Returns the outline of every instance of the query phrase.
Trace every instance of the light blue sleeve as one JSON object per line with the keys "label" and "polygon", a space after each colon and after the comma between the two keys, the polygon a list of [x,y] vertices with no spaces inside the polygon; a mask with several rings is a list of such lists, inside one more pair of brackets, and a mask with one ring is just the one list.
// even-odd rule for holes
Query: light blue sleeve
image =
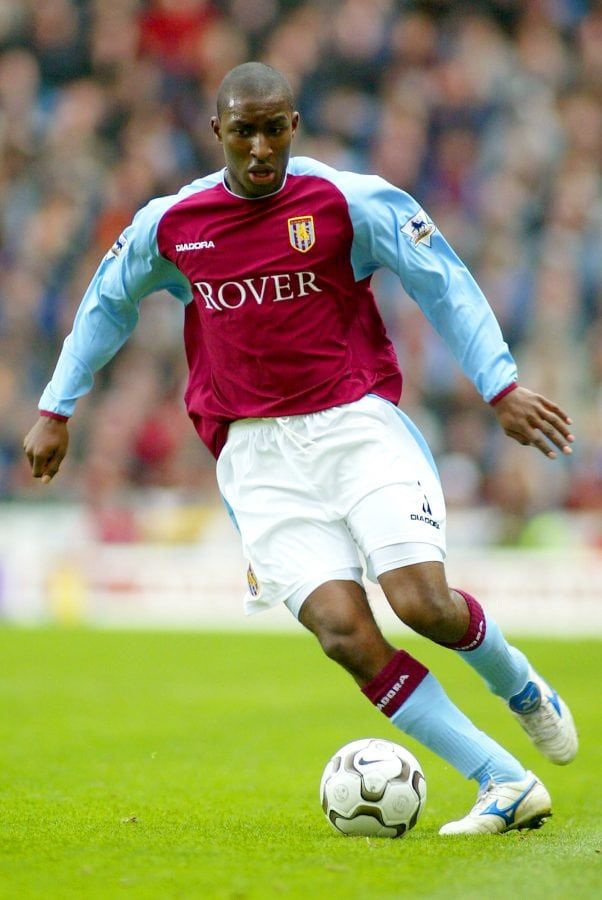
{"label": "light blue sleeve", "polygon": [[318,175],[332,181],[346,197],[354,232],[351,260],[356,280],[364,279],[382,266],[398,274],[406,292],[412,297],[444,340],[464,372],[473,382],[484,399],[488,401],[517,379],[516,365],[489,304],[471,274],[440,233],[430,218],[412,197],[379,177],[340,172],[308,158],[296,158],[295,172]]}
{"label": "light blue sleeve", "polygon": [[92,387],[94,374],[112,358],[130,336],[138,320],[140,299],[157,290],[167,290],[185,305],[192,297],[190,285],[187,279],[174,265],[159,254],[157,246],[157,227],[163,212],[176,200],[175,196],[152,201],[137,213],[132,223],[117,240],[101,262],[83,298],[75,318],[72,331],[65,340],[52,378],[40,398],[39,408],[67,416],[72,416],[77,399],[88,392]]}

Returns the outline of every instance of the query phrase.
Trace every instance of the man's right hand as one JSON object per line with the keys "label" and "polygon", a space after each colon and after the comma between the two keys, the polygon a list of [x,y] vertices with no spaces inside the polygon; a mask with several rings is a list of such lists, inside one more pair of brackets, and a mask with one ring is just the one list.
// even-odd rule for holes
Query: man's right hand
{"label": "man's right hand", "polygon": [[28,457],[34,478],[41,478],[43,483],[47,484],[56,475],[67,452],[69,439],[67,423],[42,415],[25,438],[23,444],[25,452]]}

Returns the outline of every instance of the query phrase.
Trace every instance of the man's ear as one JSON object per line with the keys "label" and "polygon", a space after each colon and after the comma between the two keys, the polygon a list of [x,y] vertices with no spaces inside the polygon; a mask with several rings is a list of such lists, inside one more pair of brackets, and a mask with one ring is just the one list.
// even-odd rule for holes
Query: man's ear
{"label": "man's ear", "polygon": [[211,127],[217,140],[220,142],[222,141],[221,130],[221,126],[219,118],[217,116],[213,116],[210,121]]}
{"label": "man's ear", "polygon": [[298,111],[294,111],[292,115],[291,126],[292,134],[293,138],[298,128],[300,117],[300,115]]}

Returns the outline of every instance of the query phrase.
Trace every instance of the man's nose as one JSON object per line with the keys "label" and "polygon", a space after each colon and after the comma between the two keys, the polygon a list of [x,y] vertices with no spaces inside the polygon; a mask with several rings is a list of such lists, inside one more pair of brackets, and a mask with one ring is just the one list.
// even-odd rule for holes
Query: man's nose
{"label": "man's nose", "polygon": [[270,157],[273,152],[269,141],[266,135],[259,133],[254,136],[251,148],[251,154],[259,161],[264,161]]}

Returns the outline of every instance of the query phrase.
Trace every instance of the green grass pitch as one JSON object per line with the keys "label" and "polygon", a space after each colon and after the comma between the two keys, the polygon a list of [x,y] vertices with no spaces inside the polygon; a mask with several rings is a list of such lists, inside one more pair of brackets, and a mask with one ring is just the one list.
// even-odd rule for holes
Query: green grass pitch
{"label": "green grass pitch", "polygon": [[[436,757],[398,732],[366,702],[348,676],[327,660],[309,635],[116,632],[0,629],[0,898],[104,898],[269,900],[276,898],[379,900],[386,898],[592,898],[600,895],[600,806],[598,641],[527,641],[518,642],[571,703],[580,731],[582,751],[571,767],[558,768],[539,757],[501,702],[490,696],[475,674],[453,654],[419,639],[404,640],[405,646],[428,664],[464,710],[540,775],[554,796],[554,817],[539,831],[472,838],[439,838],[439,824],[468,811],[476,790]],[[322,767],[341,744],[364,735],[397,739],[418,756],[426,773],[428,801],[419,825],[402,840],[347,838],[335,834],[324,818],[317,797]]]}

